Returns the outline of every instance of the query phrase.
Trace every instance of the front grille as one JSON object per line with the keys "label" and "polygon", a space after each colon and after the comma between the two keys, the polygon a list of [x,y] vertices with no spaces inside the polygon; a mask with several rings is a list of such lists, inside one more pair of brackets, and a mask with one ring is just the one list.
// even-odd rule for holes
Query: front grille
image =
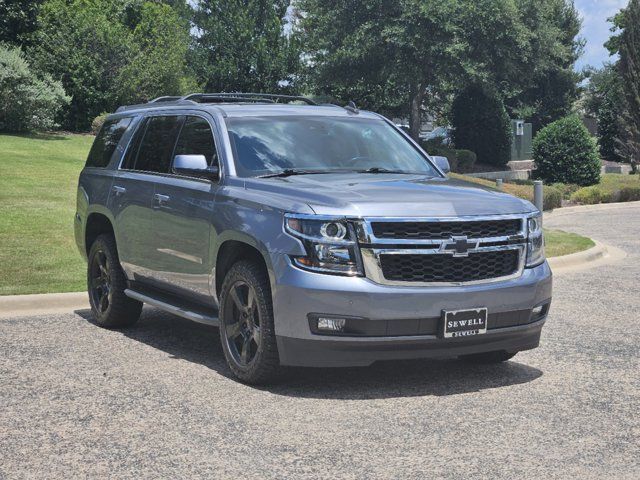
{"label": "front grille", "polygon": [[455,257],[451,255],[437,254],[380,254],[380,263],[384,279],[391,281],[414,282],[466,282],[487,280],[511,275],[517,272],[519,265],[519,250],[502,250],[499,251],[474,252],[465,257]]}
{"label": "front grille", "polygon": [[466,236],[473,239],[509,236],[516,235],[521,231],[522,224],[520,219],[507,219],[503,220],[459,221],[429,222],[372,222],[371,227],[375,236],[380,239],[417,240],[439,240],[448,239],[454,236]]}

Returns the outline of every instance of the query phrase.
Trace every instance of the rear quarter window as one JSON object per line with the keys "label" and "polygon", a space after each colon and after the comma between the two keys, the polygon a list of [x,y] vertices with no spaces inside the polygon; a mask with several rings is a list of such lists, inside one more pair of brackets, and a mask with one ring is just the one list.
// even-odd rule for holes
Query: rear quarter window
{"label": "rear quarter window", "polygon": [[114,152],[123,135],[131,123],[132,117],[125,117],[106,121],[96,137],[89,154],[86,164],[87,167],[107,167]]}

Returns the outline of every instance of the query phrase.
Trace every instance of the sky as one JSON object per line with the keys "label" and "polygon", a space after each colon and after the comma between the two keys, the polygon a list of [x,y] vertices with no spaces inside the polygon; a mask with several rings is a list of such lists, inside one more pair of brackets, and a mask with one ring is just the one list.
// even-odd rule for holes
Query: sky
{"label": "sky", "polygon": [[628,4],[628,0],[575,0],[575,4],[583,19],[581,35],[587,42],[585,48],[583,56],[579,59],[576,65],[576,70],[581,70],[583,66],[590,65],[596,67],[600,67],[602,63],[613,59],[603,45],[611,34],[610,30],[611,24],[606,20]]}

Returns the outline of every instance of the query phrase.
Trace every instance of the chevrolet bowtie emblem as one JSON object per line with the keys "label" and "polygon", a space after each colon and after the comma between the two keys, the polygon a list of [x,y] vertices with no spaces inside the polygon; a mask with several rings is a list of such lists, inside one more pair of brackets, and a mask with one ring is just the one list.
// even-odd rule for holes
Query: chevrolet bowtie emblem
{"label": "chevrolet bowtie emblem", "polygon": [[449,240],[443,241],[439,249],[440,253],[452,253],[454,257],[464,257],[468,256],[470,250],[474,249],[478,247],[478,241],[469,241],[467,236],[452,236]]}

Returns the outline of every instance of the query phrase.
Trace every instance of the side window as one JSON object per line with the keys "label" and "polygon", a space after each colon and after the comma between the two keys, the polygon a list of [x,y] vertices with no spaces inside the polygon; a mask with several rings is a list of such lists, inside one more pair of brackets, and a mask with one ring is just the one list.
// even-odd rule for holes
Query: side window
{"label": "side window", "polygon": [[188,116],[179,136],[175,151],[175,155],[183,154],[186,155],[205,155],[209,166],[219,165],[214,140],[213,133],[209,124],[205,119],[195,116]]}
{"label": "side window", "polygon": [[160,116],[156,117],[151,117],[148,121],[144,135],[142,138],[133,169],[141,171],[168,173],[171,161],[177,135],[184,117],[180,116]]}
{"label": "side window", "polygon": [[86,166],[91,167],[106,167],[123,135],[132,121],[131,117],[109,120],[105,122],[95,139],[87,159]]}
{"label": "side window", "polygon": [[139,124],[131,139],[123,160],[121,166],[122,169],[133,169],[135,164],[141,141],[145,133],[149,118],[144,118]]}

